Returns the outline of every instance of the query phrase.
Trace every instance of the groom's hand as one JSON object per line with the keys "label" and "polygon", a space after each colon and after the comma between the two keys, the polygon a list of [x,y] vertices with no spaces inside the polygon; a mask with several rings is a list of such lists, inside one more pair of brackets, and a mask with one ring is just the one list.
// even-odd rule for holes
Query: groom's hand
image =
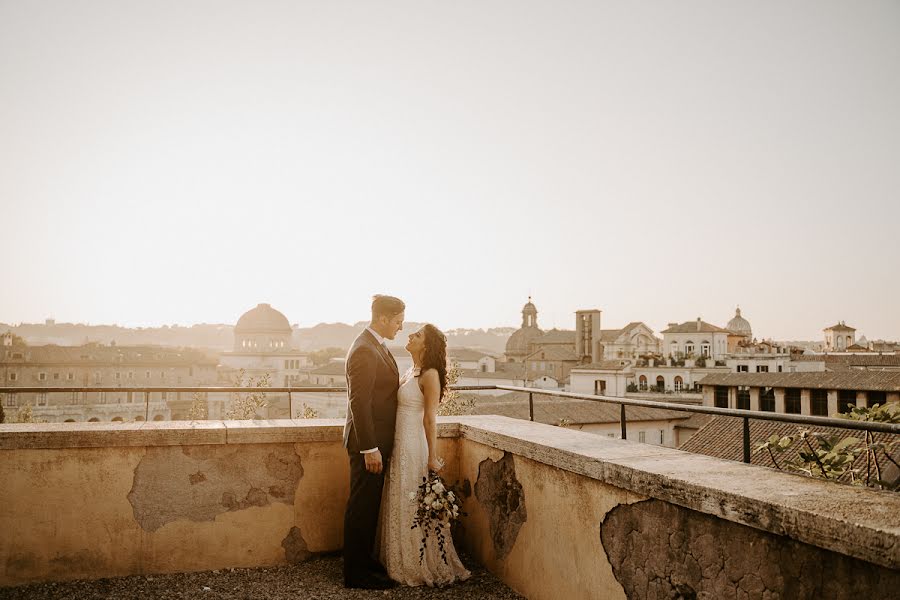
{"label": "groom's hand", "polygon": [[382,472],[383,468],[382,456],[379,450],[378,450],[364,454],[365,466],[367,471],[374,474],[379,474]]}

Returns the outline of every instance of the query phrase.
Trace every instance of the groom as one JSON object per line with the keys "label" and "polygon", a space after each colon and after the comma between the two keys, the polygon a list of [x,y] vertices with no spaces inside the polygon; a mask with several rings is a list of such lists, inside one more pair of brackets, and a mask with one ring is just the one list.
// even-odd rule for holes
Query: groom
{"label": "groom", "polygon": [[375,295],[371,305],[371,323],[355,340],[348,353],[345,367],[348,391],[348,407],[343,439],[350,460],[350,493],[344,519],[344,585],[351,588],[386,589],[395,585],[386,575],[382,566],[373,557],[385,470],[389,462],[393,445],[399,378],[397,365],[384,342],[393,339],[402,328],[404,318],[405,304],[396,297]]}

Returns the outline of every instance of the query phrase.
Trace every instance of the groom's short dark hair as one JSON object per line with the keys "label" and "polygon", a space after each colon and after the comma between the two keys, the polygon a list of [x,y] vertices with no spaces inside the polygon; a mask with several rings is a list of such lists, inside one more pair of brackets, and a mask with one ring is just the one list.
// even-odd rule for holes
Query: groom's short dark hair
{"label": "groom's short dark hair", "polygon": [[377,294],[373,296],[371,308],[373,320],[382,316],[392,318],[398,314],[405,311],[405,303],[398,298],[390,296]]}

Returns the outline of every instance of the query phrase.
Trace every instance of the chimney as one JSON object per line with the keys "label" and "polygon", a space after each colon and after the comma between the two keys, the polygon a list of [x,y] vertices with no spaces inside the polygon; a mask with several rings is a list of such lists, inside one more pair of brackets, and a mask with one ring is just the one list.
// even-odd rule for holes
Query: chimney
{"label": "chimney", "polygon": [[677,326],[679,324],[677,323],[670,322],[669,324],[668,322],[668,328],[672,328]]}
{"label": "chimney", "polygon": [[699,316],[697,319],[697,330],[698,332],[701,331],[701,319]]}

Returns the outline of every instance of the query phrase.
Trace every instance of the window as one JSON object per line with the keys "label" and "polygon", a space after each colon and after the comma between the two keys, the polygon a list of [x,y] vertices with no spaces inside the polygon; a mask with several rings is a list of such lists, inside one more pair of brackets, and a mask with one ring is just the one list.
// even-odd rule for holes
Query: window
{"label": "window", "polygon": [[67,375],[67,380],[70,381],[74,380],[74,372],[68,372]]}
{"label": "window", "polygon": [[656,380],[656,387],[658,392],[664,392],[665,390],[665,380],[663,376],[658,376]]}
{"label": "window", "polygon": [[728,398],[729,394],[729,388],[725,386],[715,386],[714,399],[714,403],[715,407],[722,408],[729,408]]}
{"label": "window", "polygon": [[638,435],[638,441],[641,443],[646,443],[646,432],[644,431],[640,431]]}
{"label": "window", "polygon": [[774,388],[762,388],[760,391],[760,411],[775,412],[775,403]]}
{"label": "window", "polygon": [[57,372],[53,374],[53,379],[55,380],[59,380],[60,378],[60,373]]}
{"label": "window", "polygon": [[815,389],[811,391],[811,414],[815,416],[828,416],[828,408],[827,391],[825,390]]}
{"label": "window", "polygon": [[737,393],[736,400],[738,409],[746,410],[750,410],[750,392],[749,387],[743,386],[737,387]]}
{"label": "window", "polygon": [[685,343],[685,354],[688,355],[692,354],[694,351],[694,343],[691,341],[689,341]]}
{"label": "window", "polygon": [[106,404],[107,401],[106,392],[99,392],[98,397],[98,402],[101,404]]}
{"label": "window", "polygon": [[866,407],[872,408],[876,404],[883,406],[886,401],[886,393],[878,391],[869,391],[866,393],[867,399]]}
{"label": "window", "polygon": [[17,373],[9,373],[8,375],[9,381],[17,381]]}
{"label": "window", "polygon": [[162,401],[166,401],[168,397],[168,393],[166,392],[161,392],[161,399]]}
{"label": "window", "polygon": [[160,372],[160,379],[165,379],[165,372],[163,371],[164,372]]}
{"label": "window", "polygon": [[121,374],[120,372],[116,372],[114,377],[116,380],[120,380],[121,378]]}
{"label": "window", "polygon": [[102,378],[101,376],[101,372],[97,371],[95,372],[94,373],[94,383],[97,384],[101,383]]}
{"label": "window", "polygon": [[40,393],[38,394],[37,395],[37,405],[40,406],[46,406],[47,404],[47,393]]}
{"label": "window", "polygon": [[787,388],[785,391],[785,412],[789,414],[801,414],[801,393],[799,389],[793,388]]}
{"label": "window", "polygon": [[709,358],[711,355],[710,351],[711,347],[709,343],[708,342],[704,342],[701,346],[701,353],[703,357]]}
{"label": "window", "polygon": [[47,374],[44,372],[40,372],[38,375],[39,382],[40,381],[46,381],[47,377]]}
{"label": "window", "polygon": [[778,365],[777,370],[777,372],[783,372],[783,367],[782,365]]}
{"label": "window", "polygon": [[665,430],[659,430],[659,442],[661,445],[665,443]]}
{"label": "window", "polygon": [[749,366],[747,365],[737,365],[736,370],[736,372],[741,373],[745,373],[749,372]]}
{"label": "window", "polygon": [[647,378],[644,374],[639,377],[639,390],[644,391],[648,390],[647,389]]}
{"label": "window", "polygon": [[133,379],[134,377],[134,373],[133,371],[129,371],[127,375],[128,380],[129,379]]}
{"label": "window", "polygon": [[677,375],[674,379],[674,388],[676,392],[678,392],[682,391],[683,387],[683,381],[682,377],[678,376]]}
{"label": "window", "polygon": [[291,364],[290,366],[291,361],[287,360],[285,360],[284,363],[284,368],[287,369],[291,368]]}
{"label": "window", "polygon": [[151,379],[152,377],[151,371],[147,370],[145,373],[145,378],[147,379]]}
{"label": "window", "polygon": [[844,413],[850,412],[848,404],[852,407],[856,407],[857,393],[855,390],[839,390],[838,394],[839,396],[839,412]]}
{"label": "window", "polygon": [[767,365],[757,365],[756,370],[757,373],[766,373],[770,370],[769,369]]}

